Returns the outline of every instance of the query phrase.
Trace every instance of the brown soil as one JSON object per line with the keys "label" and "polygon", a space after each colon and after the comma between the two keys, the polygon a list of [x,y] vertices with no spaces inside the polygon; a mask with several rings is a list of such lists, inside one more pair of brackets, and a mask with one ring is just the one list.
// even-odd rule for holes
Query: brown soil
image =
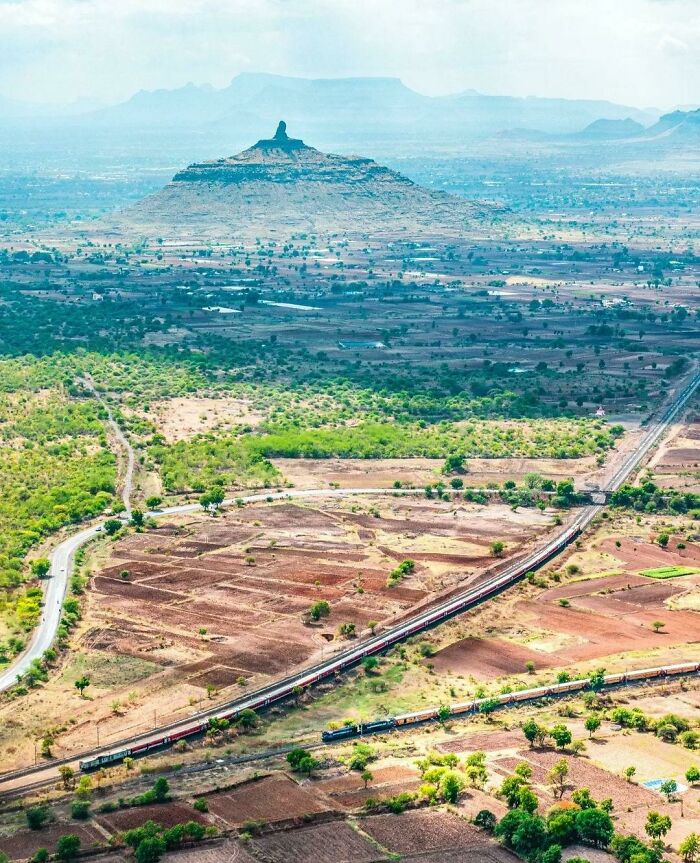
{"label": "brown soil", "polygon": [[278,832],[253,840],[252,845],[262,858],[270,863],[307,863],[312,860],[316,863],[369,863],[386,860],[386,856],[344,822],[334,822],[294,830]]}
{"label": "brown soil", "polygon": [[330,808],[319,800],[312,790],[307,790],[282,774],[275,774],[270,777],[248,783],[229,791],[212,794],[207,797],[210,812],[232,826],[239,827],[247,820],[259,820],[267,822],[280,821],[326,811]]}

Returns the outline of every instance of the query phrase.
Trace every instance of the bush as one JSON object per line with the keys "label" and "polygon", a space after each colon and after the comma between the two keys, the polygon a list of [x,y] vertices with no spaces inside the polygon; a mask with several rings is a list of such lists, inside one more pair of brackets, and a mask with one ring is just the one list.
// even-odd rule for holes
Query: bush
{"label": "bush", "polygon": [[76,820],[87,820],[90,816],[90,802],[77,800],[71,803],[71,817]]}

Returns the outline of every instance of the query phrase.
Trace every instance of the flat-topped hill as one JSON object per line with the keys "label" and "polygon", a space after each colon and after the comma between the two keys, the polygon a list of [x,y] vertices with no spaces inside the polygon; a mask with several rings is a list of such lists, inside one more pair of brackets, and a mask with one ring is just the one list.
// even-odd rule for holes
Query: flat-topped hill
{"label": "flat-topped hill", "polygon": [[152,228],[161,232],[187,234],[195,232],[211,235],[276,233],[303,230],[321,231],[429,229],[451,232],[465,227],[477,217],[494,211],[486,205],[477,206],[463,199],[421,187],[402,175],[367,158],[326,154],[287,134],[285,122],[280,122],[275,135],[231,157],[194,164],[177,173],[167,186],[118,216],[120,227]]}

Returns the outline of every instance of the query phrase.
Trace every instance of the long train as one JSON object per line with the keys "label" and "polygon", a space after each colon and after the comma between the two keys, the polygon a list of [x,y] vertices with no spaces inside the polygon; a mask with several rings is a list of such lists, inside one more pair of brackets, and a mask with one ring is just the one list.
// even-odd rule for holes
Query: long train
{"label": "long train", "polygon": [[[493,709],[506,708],[547,698],[555,698],[592,688],[589,679],[577,679],[546,686],[517,691],[487,699],[479,699],[449,705],[449,717],[458,717],[481,713],[483,705],[495,705]],[[383,732],[409,725],[415,725],[438,719],[441,708],[432,707],[417,712],[404,714],[359,725],[345,725],[338,729],[322,732],[321,738],[325,743],[370,734]],[[601,688],[606,689],[663,678],[676,678],[700,673],[700,662],[687,663],[607,675]]]}
{"label": "long train", "polygon": [[[584,508],[568,528],[534,554],[511,565],[473,589],[440,604],[418,615],[409,623],[394,627],[333,659],[259,690],[233,705],[192,718],[192,725],[179,723],[162,729],[158,735],[145,736],[130,746],[105,752],[79,762],[81,770],[87,771],[122,761],[125,757],[138,757],[150,751],[171,745],[177,741],[205,733],[210,728],[209,719],[235,720],[244,709],[262,710],[291,696],[295,693],[349,668],[362,661],[367,656],[379,653],[410,636],[443,622],[454,615],[469,609],[494,596],[555,556],[575,540],[602,510],[602,505],[596,504]],[[636,452],[625,460],[610,481],[611,489],[617,488],[635,466],[658,440],[666,425],[687,403],[700,383],[700,374],[696,374],[676,403],[668,407],[658,421],[651,426]],[[526,690],[498,698],[500,707],[585,688],[587,681],[571,681],[537,690]],[[670,670],[680,666],[629,673],[617,681],[605,682],[607,686],[666,675],[696,673],[699,667],[691,665],[690,669],[678,672]],[[397,726],[434,718],[428,715],[420,719],[421,714],[410,714],[368,724],[374,726],[388,721]],[[470,702],[465,705],[454,705],[454,715],[465,715],[477,709],[478,702]]]}
{"label": "long train", "polygon": [[186,726],[177,725],[157,736],[151,736],[130,746],[105,752],[79,762],[80,770],[88,771],[119,762],[128,757],[139,757],[150,751],[172,745],[179,740],[201,735],[210,728],[210,719],[234,721],[244,709],[261,710],[290,697],[301,688],[306,688],[355,665],[366,657],[383,651],[408,637],[442,622],[454,615],[470,608],[493,596],[522,577],[528,572],[541,566],[567,546],[580,534],[582,527],[601,507],[586,507],[573,524],[535,554],[507,568],[504,572],[494,576],[471,591],[447,601],[421,614],[408,624],[397,626],[326,663],[287,679],[282,683],[262,689],[248,699],[220,711],[214,711]]}

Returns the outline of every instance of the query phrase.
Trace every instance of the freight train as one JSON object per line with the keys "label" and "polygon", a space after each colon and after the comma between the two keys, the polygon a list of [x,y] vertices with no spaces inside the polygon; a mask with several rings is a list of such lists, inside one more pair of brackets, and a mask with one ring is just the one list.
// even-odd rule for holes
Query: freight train
{"label": "freight train", "polygon": [[[482,706],[496,704],[494,709],[505,708],[546,698],[554,698],[585,690],[590,688],[590,679],[579,679],[500,695],[492,699],[481,699],[449,705],[451,717],[467,716],[481,712]],[[323,732],[321,736],[324,742],[332,742],[368,734],[389,731],[409,725],[415,725],[438,719],[439,707],[433,707],[416,712],[403,714],[361,725],[344,725],[340,728]],[[700,661],[670,666],[632,671],[605,676],[602,688],[607,689],[662,678],[674,678],[700,673]]]}

